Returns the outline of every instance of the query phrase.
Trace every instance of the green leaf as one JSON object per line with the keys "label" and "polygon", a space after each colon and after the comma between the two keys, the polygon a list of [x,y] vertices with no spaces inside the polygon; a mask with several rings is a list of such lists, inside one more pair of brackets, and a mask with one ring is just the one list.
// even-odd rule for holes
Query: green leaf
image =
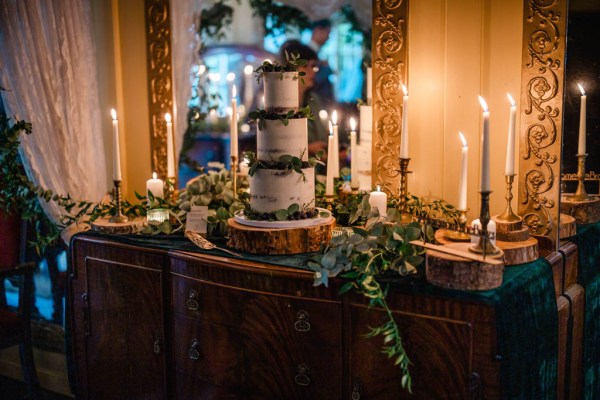
{"label": "green leaf", "polygon": [[351,290],[354,286],[354,283],[352,282],[347,282],[340,288],[339,293],[341,295],[346,293]]}
{"label": "green leaf", "polygon": [[290,215],[291,215],[298,211],[299,211],[300,206],[296,203],[294,203],[290,205],[287,210],[289,216]]}
{"label": "green leaf", "polygon": [[331,250],[327,251],[321,260],[321,265],[327,269],[329,269],[329,270],[333,269],[337,261],[335,249],[329,249]]}
{"label": "green leaf", "polygon": [[287,209],[280,209],[275,212],[275,217],[276,217],[278,221],[284,221],[288,219],[288,213]]}

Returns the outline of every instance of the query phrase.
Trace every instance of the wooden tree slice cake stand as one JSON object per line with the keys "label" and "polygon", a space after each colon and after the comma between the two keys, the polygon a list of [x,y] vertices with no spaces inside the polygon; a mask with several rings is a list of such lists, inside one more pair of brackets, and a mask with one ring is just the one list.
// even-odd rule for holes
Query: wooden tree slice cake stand
{"label": "wooden tree slice cake stand", "polygon": [[[574,217],[577,224],[588,224],[600,221],[600,197],[598,196],[588,195],[589,200],[574,200],[572,195],[566,194],[561,195],[561,202],[560,209],[561,213]],[[562,220],[562,214],[561,216],[561,222]]]}
{"label": "wooden tree slice cake stand", "polygon": [[[475,261],[451,254],[445,253],[435,250],[428,250],[426,253],[426,277],[428,282],[436,286],[450,289],[463,290],[471,290],[476,291],[493,289],[499,287],[502,283],[504,264],[491,264],[484,261]],[[453,243],[443,246],[452,249],[469,253],[470,243],[459,242],[461,243]],[[498,257],[493,257],[496,261]],[[502,255],[497,256],[501,259]]]}
{"label": "wooden tree slice cake stand", "polygon": [[110,222],[108,218],[100,218],[91,223],[92,230],[104,233],[115,234],[134,234],[138,233],[143,230],[146,224],[146,218],[143,217],[139,218],[133,219],[126,222],[118,223]]}
{"label": "wooden tree slice cake stand", "polygon": [[294,228],[263,228],[244,225],[235,221],[233,217],[228,220],[228,246],[244,252],[256,254],[295,254],[320,251],[321,245],[330,242],[333,227],[335,226],[335,219],[331,217],[320,224],[308,227]]}

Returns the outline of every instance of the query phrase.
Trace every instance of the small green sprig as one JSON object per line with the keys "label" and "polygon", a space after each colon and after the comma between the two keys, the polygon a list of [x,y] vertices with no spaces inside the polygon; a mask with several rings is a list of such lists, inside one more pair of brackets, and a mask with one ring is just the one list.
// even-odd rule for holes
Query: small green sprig
{"label": "small green sprig", "polygon": [[273,111],[261,109],[257,109],[249,113],[248,117],[251,123],[257,123],[260,130],[264,129],[264,120],[280,120],[284,126],[288,126],[290,119],[297,119],[306,118],[312,120],[314,119],[314,115],[312,113],[309,105],[305,106],[307,107],[299,108],[297,111],[291,110],[285,113],[280,113]]}
{"label": "small green sprig", "polygon": [[255,69],[255,76],[259,84],[262,78],[264,78],[264,74],[267,73],[277,72],[281,73],[280,79],[283,79],[283,73],[288,72],[297,72],[297,76],[300,77],[301,81],[303,82],[302,78],[305,74],[305,72],[299,70],[299,68],[308,64],[308,61],[304,59],[301,59],[299,53],[293,53],[290,55],[286,50],[285,54],[286,58],[286,63],[282,65],[276,62],[265,60],[260,66]]}
{"label": "small green sprig", "polygon": [[279,156],[277,160],[273,159],[267,160],[259,160],[253,152],[247,152],[246,155],[249,165],[249,176],[254,176],[254,175],[258,169],[271,169],[290,172],[289,173],[293,171],[302,175],[304,183],[308,180],[302,169],[316,166],[317,164],[324,165],[321,159],[324,155],[324,151],[319,151],[314,157],[310,157],[307,162],[302,160],[302,159],[306,149],[299,156],[285,155]]}

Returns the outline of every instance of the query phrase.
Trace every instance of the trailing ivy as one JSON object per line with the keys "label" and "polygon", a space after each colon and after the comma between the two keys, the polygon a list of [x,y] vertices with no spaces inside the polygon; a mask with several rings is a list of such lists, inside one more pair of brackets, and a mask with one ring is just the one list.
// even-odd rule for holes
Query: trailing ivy
{"label": "trailing ivy", "polygon": [[259,160],[253,152],[247,152],[246,155],[249,165],[249,176],[254,176],[254,175],[258,169],[265,169],[285,171],[290,173],[293,171],[302,175],[304,182],[308,181],[304,173],[303,169],[316,166],[317,164],[324,165],[324,163],[320,160],[324,153],[323,151],[319,151],[314,157],[310,157],[307,162],[302,160],[306,148],[300,156],[282,155],[276,160],[271,158],[270,160]]}
{"label": "trailing ivy", "polygon": [[270,110],[258,109],[249,113],[248,117],[251,123],[257,123],[260,130],[264,129],[264,120],[280,120],[284,126],[288,126],[290,119],[300,119],[304,118],[312,120],[314,119],[314,115],[312,113],[309,105],[305,106],[307,107],[300,108],[296,111],[290,110],[284,113],[279,113],[275,111]]}
{"label": "trailing ivy", "polygon": [[299,53],[292,53],[291,55],[285,50],[286,63],[282,65],[275,61],[266,60],[254,71],[258,84],[263,77],[265,73],[270,73],[277,72],[281,73],[280,79],[283,79],[283,72],[297,72],[297,77],[301,78],[301,82],[304,83],[301,77],[305,76],[305,72],[299,71],[299,67],[307,65],[308,61],[304,59],[301,59]]}

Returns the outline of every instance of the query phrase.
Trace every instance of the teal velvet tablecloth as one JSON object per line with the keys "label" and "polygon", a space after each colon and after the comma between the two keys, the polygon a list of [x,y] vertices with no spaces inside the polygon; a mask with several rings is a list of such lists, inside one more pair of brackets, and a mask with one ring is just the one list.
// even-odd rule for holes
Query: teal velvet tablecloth
{"label": "teal velvet tablecloth", "polygon": [[[426,283],[422,277],[403,278],[398,276],[386,277],[381,280],[397,290],[417,294],[435,295],[480,302],[493,305],[496,311],[497,321],[498,355],[501,365],[501,399],[509,400],[556,399],[558,331],[557,308],[551,267],[545,259],[539,259],[531,263],[518,266],[507,267],[504,273],[503,284],[498,289],[478,292],[467,292],[441,289]],[[208,251],[200,249],[182,236],[158,237],[149,237],[136,235],[112,236],[90,232],[83,234],[97,236],[133,245],[168,250],[176,250],[231,256],[216,250]],[[295,268],[307,269],[305,265],[312,254],[303,254],[291,256],[271,256],[243,254],[244,259],[258,262]],[[212,239],[216,244],[225,246],[224,240]],[[600,316],[595,323],[600,324]]]}
{"label": "teal velvet tablecloth", "polygon": [[578,226],[578,234],[572,240],[578,247],[579,255],[578,280],[585,290],[584,344],[583,354],[584,390],[584,400],[600,400],[600,223]]}

